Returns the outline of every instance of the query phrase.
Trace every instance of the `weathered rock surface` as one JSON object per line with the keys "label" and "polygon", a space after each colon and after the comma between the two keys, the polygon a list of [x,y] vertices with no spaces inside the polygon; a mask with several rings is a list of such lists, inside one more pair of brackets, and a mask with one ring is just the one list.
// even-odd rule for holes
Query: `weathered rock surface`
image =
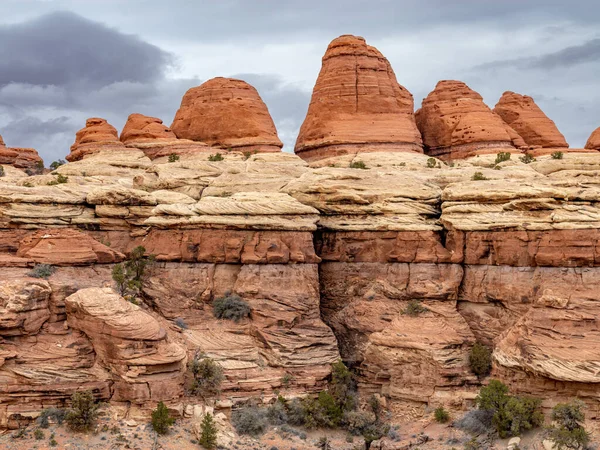
{"label": "weathered rock surface", "polygon": [[375,48],[368,45],[362,37],[344,35],[335,39],[330,43],[322,60],[322,67],[314,89],[308,111],[295,145],[295,152],[304,159],[309,161],[347,154],[354,154],[359,151],[403,151],[422,152],[421,136],[415,125],[413,97],[405,88],[398,84],[396,77],[387,59]]}
{"label": "weathered rock surface", "polygon": [[585,145],[585,149],[596,150],[600,150],[600,127],[593,131]]}
{"label": "weathered rock surface", "polygon": [[199,86],[188,90],[184,96],[180,107],[175,116],[171,129],[178,138],[204,142],[210,146],[228,150],[234,150],[252,152],[279,152],[283,144],[278,138],[275,126],[266,106],[254,87],[241,80],[217,77],[207,81]]}
{"label": "weathered rock surface", "polygon": [[91,118],[86,121],[86,126],[77,132],[75,142],[70,148],[71,153],[66,157],[67,161],[78,161],[89,155],[104,151],[114,150],[119,151],[123,151],[125,147],[119,140],[118,134],[117,130],[104,119],[100,118]]}
{"label": "weathered rock surface", "polygon": [[129,115],[129,116],[119,138],[122,143],[126,144],[136,142],[141,142],[161,140],[175,140],[177,138],[173,132],[163,124],[162,120],[157,118],[151,117],[136,113]]}
{"label": "weathered rock surface", "polygon": [[568,144],[552,120],[548,118],[531,97],[507,91],[502,96],[493,110],[512,128],[521,136],[528,146],[548,148],[567,148]]}
{"label": "weathered rock surface", "polygon": [[434,89],[423,101],[422,106],[416,113],[416,119],[418,127],[422,135],[427,154],[445,159],[462,159],[480,154],[495,153],[502,151],[516,152],[513,144],[519,146],[524,144],[516,132],[511,128],[483,102],[483,98],[461,81],[445,80],[439,82]]}
{"label": "weathered rock surface", "polygon": [[0,165],[9,165],[19,169],[26,169],[38,171],[40,170],[40,165],[43,170],[43,161],[35,149],[29,148],[7,148],[1,135],[0,138]]}

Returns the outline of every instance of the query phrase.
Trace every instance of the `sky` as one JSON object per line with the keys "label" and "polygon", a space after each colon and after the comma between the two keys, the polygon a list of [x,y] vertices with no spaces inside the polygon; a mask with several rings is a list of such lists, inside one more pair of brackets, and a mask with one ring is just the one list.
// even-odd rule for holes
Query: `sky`
{"label": "sky", "polygon": [[45,0],[0,0],[0,133],[9,147],[35,147],[47,163],[66,156],[77,132],[89,117],[104,117],[120,131],[130,113],[136,112],[160,118],[169,126],[186,90],[216,76],[240,78],[255,86],[271,112],[286,151],[292,151],[298,130],[305,116],[324,52],[330,41],[341,34],[361,35],[388,58],[399,80],[414,96],[416,109],[440,79],[460,79],[480,93],[491,108],[506,89],[532,96],[549,117],[553,119],[572,147],[582,147],[593,130],[600,125],[600,3],[596,0],[361,0]]}

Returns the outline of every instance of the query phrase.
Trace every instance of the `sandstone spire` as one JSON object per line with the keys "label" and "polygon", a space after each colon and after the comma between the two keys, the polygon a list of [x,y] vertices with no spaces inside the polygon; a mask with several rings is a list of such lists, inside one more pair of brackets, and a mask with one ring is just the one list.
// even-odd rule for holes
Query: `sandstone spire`
{"label": "sandstone spire", "polygon": [[464,82],[451,80],[443,80],[438,83],[433,91],[423,100],[422,107],[416,113],[417,125],[422,134],[425,147],[428,154],[445,159],[451,159],[464,158],[480,154],[497,152],[500,148],[504,151],[514,150],[514,146],[525,145],[517,133],[513,130],[483,102],[481,95],[471,89]]}
{"label": "sandstone spire", "polygon": [[119,141],[117,130],[103,118],[91,118],[86,121],[86,126],[77,132],[75,143],[70,147],[71,153],[65,158],[69,161],[76,161],[81,159],[88,155],[96,153],[103,150],[121,150],[125,148],[123,144]]}
{"label": "sandstone spire", "polygon": [[507,91],[502,96],[493,110],[524,139],[528,146],[533,146],[545,148],[562,147],[567,148],[568,144],[552,120],[548,118],[531,97]]}
{"label": "sandstone spire", "polygon": [[413,97],[405,88],[398,84],[396,77],[387,59],[375,48],[367,44],[364,38],[345,34],[335,39],[330,43],[322,60],[322,67],[314,88],[308,112],[300,131],[294,151],[305,160],[313,160],[360,151],[405,151],[422,152],[422,140],[415,123]]}
{"label": "sandstone spire", "polygon": [[600,127],[593,131],[585,145],[585,149],[596,150],[600,150]]}
{"label": "sandstone spire", "polygon": [[266,106],[260,97],[256,89],[244,81],[235,79],[218,77],[207,81],[199,86],[188,90],[184,96],[180,107],[171,126],[172,130],[178,138],[204,142],[210,146],[241,151],[278,152],[283,145],[279,138],[273,121]]}

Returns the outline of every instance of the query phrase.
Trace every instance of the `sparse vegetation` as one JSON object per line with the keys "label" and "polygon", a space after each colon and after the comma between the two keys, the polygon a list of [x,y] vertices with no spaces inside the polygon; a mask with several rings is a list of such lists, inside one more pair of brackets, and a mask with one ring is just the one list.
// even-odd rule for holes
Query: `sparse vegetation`
{"label": "sparse vegetation", "polygon": [[476,342],[471,349],[469,356],[469,364],[472,372],[479,377],[483,377],[488,376],[490,372],[492,367],[492,363],[491,352],[490,348],[478,342]]}
{"label": "sparse vegetation", "polygon": [[5,171],[3,166],[1,164],[0,167],[0,177],[4,177],[5,175]]}
{"label": "sparse vegetation", "polygon": [[569,403],[559,403],[553,408],[552,415],[553,424],[547,428],[546,433],[547,437],[553,442],[555,450],[572,449],[585,449],[590,440],[590,435],[585,429],[584,425],[585,417],[583,412],[584,404],[579,400],[575,400]]}
{"label": "sparse vegetation", "polygon": [[295,381],[294,377],[291,374],[287,373],[281,378],[281,382],[284,387],[286,387],[288,386]]}
{"label": "sparse vegetation", "polygon": [[240,321],[242,319],[250,317],[251,309],[249,305],[237,295],[233,294],[228,294],[223,297],[216,299],[213,303],[213,308],[214,316],[219,319],[223,319],[232,320],[236,322]]}
{"label": "sparse vegetation", "polygon": [[163,435],[168,433],[170,426],[172,426],[175,421],[175,419],[170,416],[168,409],[165,404],[161,400],[158,404],[156,409],[152,411],[151,417],[151,421],[152,427],[157,434]]}
{"label": "sparse vegetation", "polygon": [[322,436],[317,443],[315,446],[321,450],[332,450],[332,447],[330,442],[327,436]]}
{"label": "sparse vegetation", "polygon": [[510,160],[511,156],[511,153],[509,152],[499,152],[496,157],[495,162],[495,164],[497,164]]}
{"label": "sparse vegetation", "polygon": [[56,175],[56,179],[51,181],[46,184],[48,185],[54,185],[63,184],[68,182],[68,176],[65,176],[59,173],[57,174],[53,174]]}
{"label": "sparse vegetation", "polygon": [[536,161],[536,160],[531,154],[527,153],[525,155],[520,157],[519,160],[525,164],[529,164]]}
{"label": "sparse vegetation", "polygon": [[488,180],[488,178],[484,176],[482,172],[481,172],[478,171],[473,174],[472,179],[474,181],[479,181]]}
{"label": "sparse vegetation", "polygon": [[428,311],[427,307],[422,306],[421,302],[418,300],[412,299],[414,300],[410,300],[406,307],[402,312],[402,314],[407,315],[412,317],[416,317],[423,313]]}
{"label": "sparse vegetation", "polygon": [[180,156],[174,153],[172,154],[170,154],[168,158],[168,162],[171,163],[178,161],[179,161],[180,157]]}
{"label": "sparse vegetation", "polygon": [[55,170],[59,167],[67,163],[66,162],[65,160],[59,159],[59,160],[52,162],[49,167],[51,170]]}
{"label": "sparse vegetation", "polygon": [[45,438],[45,436],[44,432],[40,429],[39,428],[34,431],[34,438],[37,440],[41,440]]}
{"label": "sparse vegetation", "polygon": [[193,376],[193,381],[190,390],[192,394],[204,397],[215,395],[219,393],[220,386],[224,378],[223,368],[212,359],[198,352],[189,364],[189,368]]}
{"label": "sparse vegetation", "polygon": [[551,154],[551,158],[554,159],[559,160],[563,159],[563,152],[559,151],[556,151]]}
{"label": "sparse vegetation", "polygon": [[94,397],[91,391],[80,391],[73,394],[71,398],[72,406],[66,415],[65,420],[70,429],[77,431],[81,431],[85,432],[91,430],[96,423],[98,404],[95,402]]}
{"label": "sparse vegetation", "polygon": [[448,412],[441,406],[437,408],[436,408],[434,412],[434,416],[436,421],[439,423],[447,423],[450,418],[450,416]]}
{"label": "sparse vegetation", "polygon": [[213,162],[222,161],[224,160],[223,156],[219,153],[215,153],[217,154],[213,154],[209,155],[208,160],[208,161]]}
{"label": "sparse vegetation", "polygon": [[176,326],[177,326],[181,329],[187,329],[188,327],[184,319],[182,318],[176,318],[174,322]]}
{"label": "sparse vegetation", "polygon": [[429,157],[426,163],[426,166],[429,168],[435,168],[437,163],[437,161],[435,158],[431,157],[430,159]]}
{"label": "sparse vegetation", "polygon": [[265,410],[254,406],[250,406],[237,409],[232,412],[231,419],[233,425],[238,433],[245,435],[258,436],[264,433],[268,425],[268,422]]}
{"label": "sparse vegetation", "polygon": [[354,169],[362,169],[364,170],[369,169],[363,161],[354,161],[349,164],[349,168]]}
{"label": "sparse vegetation", "polygon": [[214,422],[212,414],[206,413],[201,424],[201,434],[199,440],[199,444],[206,449],[210,450],[216,448],[217,444],[217,434],[218,430]]}
{"label": "sparse vegetation", "polygon": [[31,271],[27,273],[27,276],[36,278],[40,278],[47,279],[55,272],[56,268],[50,265],[46,264],[37,264]]}
{"label": "sparse vegetation", "polygon": [[115,265],[112,270],[112,277],[117,286],[117,290],[120,295],[124,296],[130,291],[135,295],[140,295],[143,283],[147,275],[146,270],[154,263],[155,259],[154,255],[145,255],[146,249],[142,246],[138,246],[132,250],[130,257],[127,261]]}
{"label": "sparse vegetation", "polygon": [[491,380],[488,386],[482,387],[479,394],[476,399],[476,403],[479,409],[487,411],[492,414],[492,424],[498,434],[502,438],[519,435],[523,431],[537,427],[543,424],[544,417],[540,408],[541,404],[541,400],[527,397],[515,397],[508,395],[508,387],[498,380]]}
{"label": "sparse vegetation", "polygon": [[49,428],[50,419],[53,419],[57,424],[61,425],[65,419],[67,412],[65,409],[53,408],[49,408],[42,410],[37,420],[37,422],[41,428]]}

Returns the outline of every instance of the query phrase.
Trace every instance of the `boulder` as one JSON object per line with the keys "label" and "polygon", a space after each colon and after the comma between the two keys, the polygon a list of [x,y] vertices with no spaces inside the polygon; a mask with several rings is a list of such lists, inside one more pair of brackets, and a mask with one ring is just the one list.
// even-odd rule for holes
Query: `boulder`
{"label": "boulder", "polygon": [[507,91],[502,96],[493,110],[511,127],[521,136],[528,146],[547,148],[568,148],[568,144],[552,120],[547,117],[544,113],[537,105],[532,97]]}
{"label": "boulder", "polygon": [[377,151],[422,152],[422,140],[415,123],[413,98],[409,91],[399,84],[388,60],[375,48],[367,44],[364,38],[345,34],[335,39],[330,43],[322,60],[322,67],[314,88],[308,111],[295,145],[295,152],[305,160],[316,160],[338,155],[353,154],[359,151]]}
{"label": "boulder", "polygon": [[48,306],[51,290],[49,283],[44,280],[33,280],[25,278],[6,280],[0,281],[0,337],[37,334],[44,322],[48,320],[50,316],[50,312]]}
{"label": "boulder", "polygon": [[27,169],[37,171],[43,169],[43,161],[36,150],[32,148],[8,148],[0,135],[0,165],[10,165],[19,169]]}
{"label": "boulder", "polygon": [[66,157],[67,161],[77,161],[103,150],[116,150],[121,151],[125,148],[122,142],[119,141],[117,130],[103,118],[91,118],[86,121],[86,126],[77,132],[75,143],[70,147],[71,153]]}
{"label": "boulder", "polygon": [[207,81],[199,86],[188,90],[184,96],[171,126],[172,130],[178,138],[204,142],[210,146],[223,149],[253,152],[279,152],[283,145],[279,138],[273,121],[266,106],[255,88],[242,80],[218,77]]}
{"label": "boulder", "polygon": [[596,150],[600,150],[600,127],[593,131],[585,145],[585,149]]}
{"label": "boulder", "polygon": [[423,100],[421,109],[417,110],[416,117],[417,125],[422,134],[426,152],[431,155],[444,159],[461,159],[487,153],[496,153],[500,151],[516,152],[515,144],[519,146],[525,144],[518,134],[513,130],[483,102],[483,98],[461,81],[443,80],[438,83],[433,91]]}

